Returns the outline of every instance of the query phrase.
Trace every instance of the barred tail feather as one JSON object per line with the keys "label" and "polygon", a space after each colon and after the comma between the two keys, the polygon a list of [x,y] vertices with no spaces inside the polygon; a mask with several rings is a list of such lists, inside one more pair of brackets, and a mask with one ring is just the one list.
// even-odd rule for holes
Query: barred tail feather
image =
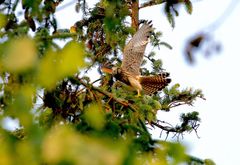
{"label": "barred tail feather", "polygon": [[152,76],[144,76],[140,77],[140,82],[142,86],[143,90],[145,94],[149,95],[161,90],[167,86],[171,81],[171,80],[172,79],[168,78],[169,74],[170,73],[164,72],[158,75]]}

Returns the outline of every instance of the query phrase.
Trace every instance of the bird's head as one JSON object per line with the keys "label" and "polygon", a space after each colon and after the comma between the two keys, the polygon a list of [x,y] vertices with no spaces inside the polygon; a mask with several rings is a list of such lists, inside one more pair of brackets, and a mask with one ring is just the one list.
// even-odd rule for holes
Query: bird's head
{"label": "bird's head", "polygon": [[118,75],[120,75],[122,71],[121,68],[117,67],[114,67],[110,68],[106,66],[102,66],[101,69],[103,72],[110,74],[115,77]]}
{"label": "bird's head", "polygon": [[117,67],[113,67],[112,70],[112,75],[115,76],[120,75],[122,71],[121,68]]}

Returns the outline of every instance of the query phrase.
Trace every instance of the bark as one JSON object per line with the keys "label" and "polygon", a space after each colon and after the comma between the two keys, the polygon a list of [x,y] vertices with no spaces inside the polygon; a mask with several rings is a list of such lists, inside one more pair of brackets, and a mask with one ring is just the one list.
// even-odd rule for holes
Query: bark
{"label": "bark", "polygon": [[138,30],[139,22],[139,0],[133,0],[131,6],[132,15],[131,16],[131,24],[132,22],[131,26],[137,31]]}

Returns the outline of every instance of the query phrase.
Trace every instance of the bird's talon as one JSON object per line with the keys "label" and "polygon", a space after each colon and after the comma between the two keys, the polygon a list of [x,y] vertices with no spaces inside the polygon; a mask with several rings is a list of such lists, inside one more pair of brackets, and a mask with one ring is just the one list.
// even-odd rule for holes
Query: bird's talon
{"label": "bird's talon", "polygon": [[136,97],[141,97],[141,94],[139,90],[138,93]]}

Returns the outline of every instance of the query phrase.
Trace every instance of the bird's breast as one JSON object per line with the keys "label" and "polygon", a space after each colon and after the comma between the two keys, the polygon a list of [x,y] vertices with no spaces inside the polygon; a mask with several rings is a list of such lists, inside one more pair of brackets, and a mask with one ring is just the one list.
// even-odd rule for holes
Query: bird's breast
{"label": "bird's breast", "polygon": [[128,85],[130,84],[129,79],[128,81],[129,74],[127,72],[123,71],[122,72],[115,75],[114,77],[118,80],[123,82]]}

